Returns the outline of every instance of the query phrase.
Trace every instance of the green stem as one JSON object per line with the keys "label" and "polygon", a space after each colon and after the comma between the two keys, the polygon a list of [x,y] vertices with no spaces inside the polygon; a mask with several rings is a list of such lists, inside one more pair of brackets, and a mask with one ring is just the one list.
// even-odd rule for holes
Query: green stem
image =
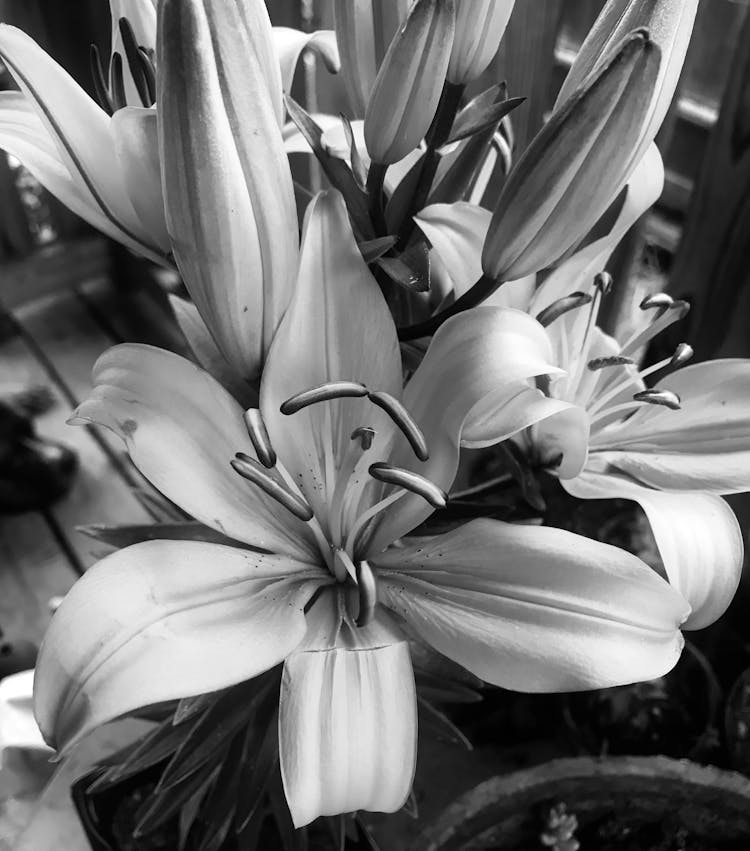
{"label": "green stem", "polygon": [[387,228],[385,220],[383,190],[385,177],[388,166],[385,164],[372,162],[370,166],[367,178],[367,191],[369,199],[369,206],[370,216],[377,236],[383,236],[387,235]]}
{"label": "green stem", "polygon": [[446,320],[459,313],[472,308],[481,303],[494,293],[502,283],[487,276],[483,275],[476,283],[451,305],[423,322],[404,327],[398,329],[398,337],[401,342],[432,335]]}
{"label": "green stem", "polygon": [[399,229],[398,242],[402,247],[406,245],[416,227],[413,216],[424,207],[430,193],[440,160],[438,149],[448,141],[458,111],[465,87],[450,83],[446,81],[436,113],[425,140],[427,148],[423,157],[419,180],[410,205]]}

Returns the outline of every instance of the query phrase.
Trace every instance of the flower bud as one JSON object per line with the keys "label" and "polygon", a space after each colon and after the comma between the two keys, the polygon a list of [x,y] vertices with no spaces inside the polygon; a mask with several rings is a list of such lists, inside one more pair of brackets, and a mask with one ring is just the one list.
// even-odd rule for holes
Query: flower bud
{"label": "flower bud", "polygon": [[452,51],[447,74],[448,81],[453,84],[464,85],[478,78],[486,69],[496,54],[511,15],[515,0],[456,0],[456,25]]}
{"label": "flower bud", "polygon": [[583,44],[564,82],[556,102],[556,110],[594,73],[601,68],[610,53],[630,31],[640,28],[648,29],[650,38],[662,53],[658,75],[652,89],[649,109],[644,119],[638,146],[633,153],[632,166],[640,161],[649,145],[654,139],[666,115],[674,95],[685,59],[696,16],[699,0],[608,0]]}
{"label": "flower bud", "polygon": [[412,7],[406,20],[389,47],[375,81],[366,111],[364,129],[367,148],[374,163],[391,164],[402,159],[418,146],[432,122],[441,94],[451,52],[455,23],[453,0],[417,0]]}
{"label": "flower bud", "polygon": [[341,71],[354,119],[364,117],[369,98],[380,66],[390,43],[408,12],[411,0],[334,0],[335,31],[342,65]]}
{"label": "flower bud", "polygon": [[245,0],[242,4],[195,0],[161,0],[159,18],[157,112],[167,224],[177,264],[198,310],[225,358],[244,379],[257,377],[278,323],[287,306],[295,278],[298,253],[298,228],[291,174],[284,149],[272,90],[280,89],[278,62],[269,81],[264,72],[272,53],[270,24],[263,0]]}
{"label": "flower bud", "polygon": [[644,31],[637,31],[626,38],[605,63],[551,118],[533,140],[507,180],[493,214],[483,251],[482,262],[484,273],[495,281],[514,280],[553,264],[582,239],[603,213],[629,176],[626,172],[648,115],[654,83],[659,71],[659,50]]}

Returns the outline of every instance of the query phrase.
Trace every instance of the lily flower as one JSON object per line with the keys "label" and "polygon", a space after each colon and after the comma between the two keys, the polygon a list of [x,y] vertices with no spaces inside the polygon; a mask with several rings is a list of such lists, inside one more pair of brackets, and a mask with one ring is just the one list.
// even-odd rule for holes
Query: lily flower
{"label": "lily flower", "polygon": [[[15,27],[0,24],[0,57],[22,91],[0,93],[0,146],[19,160],[59,200],[94,227],[143,256],[165,265],[171,249],[165,218],[154,103],[156,94],[156,3],[151,0],[110,0],[112,23],[112,51],[109,65],[105,68],[97,49],[92,47],[92,73],[98,101],[94,101],[33,39]],[[332,32],[324,31],[307,34],[288,28],[275,28],[263,44],[269,58],[263,66],[277,88],[276,107],[279,123],[283,118],[281,89],[289,86],[301,50],[307,46],[318,53],[332,72],[338,69],[338,56]]]}
{"label": "lily flower", "polygon": [[[490,308],[446,322],[402,394],[402,367],[395,326],[376,282],[361,257],[340,195],[318,195],[307,211],[295,295],[273,341],[262,379],[260,408],[245,412],[209,374],[174,354],[143,345],[120,345],[102,356],[94,370],[95,390],[74,415],[78,423],[98,422],[124,437],[134,463],[156,486],[193,516],[237,541],[237,547],[198,541],[149,541],[113,553],[89,570],[61,603],[40,651],[35,687],[36,717],[49,744],[67,750],[92,728],[144,705],[213,691],[250,679],[283,662],[278,724],[282,781],[295,825],[302,826],[319,816],[364,809],[390,812],[402,806],[412,784],[416,743],[415,691],[407,638],[412,633],[488,682],[529,692],[583,689],[655,677],[671,668],[681,651],[680,623],[689,612],[683,597],[640,560],[616,548],[560,531],[481,520],[429,539],[399,541],[441,504],[455,474],[461,442],[498,439],[545,417],[557,404],[526,384],[530,376],[555,373],[547,336],[535,320],[519,312]],[[489,397],[502,412],[488,436],[475,412]]]}

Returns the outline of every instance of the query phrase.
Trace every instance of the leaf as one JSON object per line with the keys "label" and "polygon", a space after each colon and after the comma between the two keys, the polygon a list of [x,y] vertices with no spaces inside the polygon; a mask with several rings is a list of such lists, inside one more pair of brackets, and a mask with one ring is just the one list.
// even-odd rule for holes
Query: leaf
{"label": "leaf", "polygon": [[207,710],[221,697],[227,693],[230,689],[224,689],[219,691],[187,698],[180,700],[175,710],[172,720],[172,725],[177,726]]}
{"label": "leaf", "polygon": [[367,178],[367,172],[358,150],[351,123],[348,117],[342,113],[340,114],[344,127],[344,132],[350,151],[350,161],[353,174],[361,189],[365,189]]}
{"label": "leaf", "polygon": [[165,791],[171,787],[181,783],[190,775],[211,759],[218,749],[225,745],[243,726],[249,723],[258,705],[266,694],[270,684],[268,677],[263,676],[229,689],[200,718],[197,723],[193,725],[164,772],[157,788],[158,792]]}
{"label": "leaf", "polygon": [[386,253],[396,244],[397,236],[388,235],[359,243],[359,248],[362,254],[364,261],[369,264],[374,262]]}
{"label": "leaf", "polygon": [[415,680],[419,696],[431,703],[474,704],[482,701],[482,695],[477,691],[459,683],[453,682],[443,677],[415,669]]}
{"label": "leaf", "polygon": [[484,163],[486,154],[489,149],[496,132],[494,126],[477,133],[463,142],[459,151],[443,176],[428,197],[428,204],[449,203],[465,200],[473,187]]}
{"label": "leaf", "polygon": [[308,836],[306,828],[295,830],[284,792],[280,770],[275,770],[272,775],[269,790],[269,798],[272,812],[281,838],[284,851],[308,851]]}
{"label": "leaf", "polygon": [[191,521],[179,522],[159,522],[151,524],[130,524],[116,525],[94,524],[76,527],[76,531],[106,545],[120,549],[145,541],[170,539],[174,540],[207,541],[237,547],[248,548],[247,544],[242,544],[201,523]]}
{"label": "leaf", "polygon": [[310,145],[329,181],[343,196],[352,221],[362,238],[370,239],[375,237],[369,215],[366,193],[362,190],[348,165],[342,160],[331,155],[322,144],[323,131],[306,111],[295,101],[287,95],[285,101],[288,114]]}
{"label": "leaf", "polygon": [[244,751],[244,771],[239,793],[235,820],[237,834],[243,832],[261,809],[260,805],[272,775],[278,763],[278,740],[277,719],[278,715],[275,710],[272,715],[264,720],[259,716],[257,724],[252,725],[245,740]]}
{"label": "leaf", "polygon": [[421,239],[411,245],[398,257],[380,257],[374,262],[381,268],[398,284],[411,292],[428,292],[430,288],[430,271],[429,248],[425,240]]}
{"label": "leaf", "polygon": [[490,128],[494,130],[502,119],[525,101],[524,97],[507,98],[504,91],[496,91],[495,96],[501,98],[488,103],[486,98],[487,92],[480,95],[468,104],[458,115],[445,146],[450,145],[474,135]]}
{"label": "leaf", "polygon": [[449,743],[463,746],[469,751],[473,750],[473,746],[466,736],[460,731],[446,715],[418,695],[419,719],[420,730],[429,731],[438,739]]}

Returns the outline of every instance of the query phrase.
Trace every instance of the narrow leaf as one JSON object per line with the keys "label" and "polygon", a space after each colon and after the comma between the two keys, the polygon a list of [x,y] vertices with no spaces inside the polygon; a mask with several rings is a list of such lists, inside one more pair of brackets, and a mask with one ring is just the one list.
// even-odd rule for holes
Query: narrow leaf
{"label": "narrow leaf", "polygon": [[366,263],[370,264],[388,252],[396,243],[397,237],[392,235],[388,235],[359,243],[359,248]]}
{"label": "narrow leaf", "polygon": [[525,101],[525,97],[514,97],[499,102],[480,110],[470,110],[471,105],[461,112],[455,121],[450,137],[445,145],[449,145],[479,133],[491,127],[495,128],[502,119]]}

